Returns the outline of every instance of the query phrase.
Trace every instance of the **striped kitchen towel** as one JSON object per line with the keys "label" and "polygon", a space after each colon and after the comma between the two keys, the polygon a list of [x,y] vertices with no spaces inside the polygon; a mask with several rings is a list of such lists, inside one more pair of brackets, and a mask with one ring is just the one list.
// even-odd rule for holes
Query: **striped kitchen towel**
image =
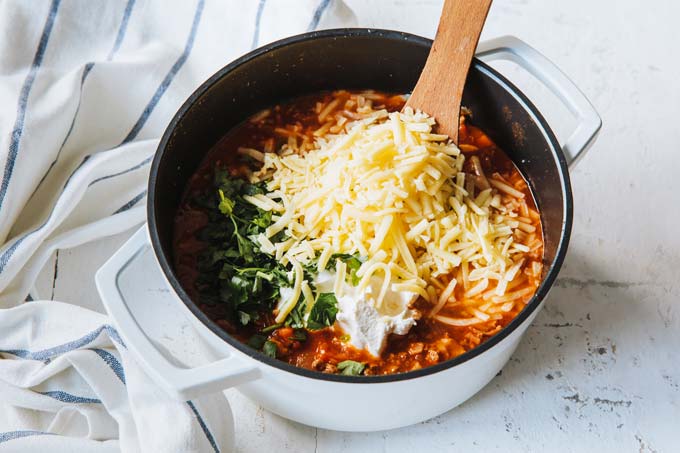
{"label": "striped kitchen towel", "polygon": [[109,451],[229,451],[232,439],[230,413],[223,397],[178,403],[164,396],[129,358],[125,346],[105,316],[77,306],[84,301],[24,303],[38,274],[53,252],[124,231],[145,220],[144,199],[149,165],[161,134],[179,105],[206,78],[234,58],[268,41],[310,30],[354,25],[354,16],[341,0],[198,0],[170,2],[166,0],[7,0],[0,2],[0,451]]}

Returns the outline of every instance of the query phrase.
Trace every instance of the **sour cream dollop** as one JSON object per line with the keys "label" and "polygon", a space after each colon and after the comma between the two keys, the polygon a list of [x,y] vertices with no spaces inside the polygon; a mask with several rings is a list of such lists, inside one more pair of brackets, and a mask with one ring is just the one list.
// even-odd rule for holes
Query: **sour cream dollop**
{"label": "sour cream dollop", "polygon": [[[336,321],[349,337],[349,342],[358,349],[365,349],[374,356],[379,356],[386,346],[388,337],[392,333],[402,335],[407,334],[416,323],[420,314],[409,306],[417,299],[418,295],[412,292],[387,290],[384,300],[380,307],[376,307],[376,298],[383,282],[380,277],[372,277],[369,283],[364,290],[360,290],[348,283],[344,283],[341,296],[336,298],[338,302],[338,310]],[[318,292],[333,292],[335,279],[335,273],[325,271],[318,274],[314,282]]]}

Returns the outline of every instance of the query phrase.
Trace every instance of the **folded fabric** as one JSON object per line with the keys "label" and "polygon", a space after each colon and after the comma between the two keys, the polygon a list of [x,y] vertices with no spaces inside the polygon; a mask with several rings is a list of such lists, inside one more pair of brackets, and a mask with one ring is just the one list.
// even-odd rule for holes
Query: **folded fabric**
{"label": "folded fabric", "polygon": [[354,16],[341,0],[198,0],[169,3],[161,0],[90,0],[26,2],[0,1],[0,238],[0,451],[108,451],[143,452],[229,451],[233,439],[231,415],[226,400],[221,396],[184,402],[173,401],[154,385],[129,356],[122,341],[106,317],[77,306],[81,301],[23,303],[52,252],[121,232],[144,221],[145,188],[149,165],[163,130],[183,100],[207,77],[236,57],[268,41],[314,29],[355,25]]}
{"label": "folded fabric", "polygon": [[[0,57],[0,219],[0,307],[15,306],[27,295],[35,277],[54,249],[68,247],[122,231],[144,220],[143,204],[149,165],[161,133],[181,103],[206,78],[234,58],[268,41],[320,27],[352,26],[354,16],[340,0],[239,0],[174,2],[171,7],[161,0],[24,2],[19,0],[0,3]],[[78,229],[91,227],[85,234]]]}
{"label": "folded fabric", "polygon": [[184,402],[176,401],[157,388],[131,360],[124,344],[114,327],[109,324],[106,316],[69,304],[51,301],[30,302],[14,309],[0,311],[0,324],[4,328],[0,340],[0,354],[16,360],[2,360],[0,368],[0,392],[2,400],[0,447],[26,452],[49,446],[52,451],[73,451],[83,447],[88,451],[182,451],[229,451],[233,426],[228,404],[222,394]]}

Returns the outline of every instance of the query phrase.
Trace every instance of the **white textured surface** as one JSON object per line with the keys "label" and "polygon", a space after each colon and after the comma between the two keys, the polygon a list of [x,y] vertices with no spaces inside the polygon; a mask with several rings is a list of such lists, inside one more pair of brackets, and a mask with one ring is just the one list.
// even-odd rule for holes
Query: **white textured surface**
{"label": "white textured surface", "polygon": [[[329,432],[299,425],[263,411],[233,391],[229,393],[235,417],[238,451],[345,452],[382,451],[396,452],[427,451],[678,451],[677,428],[680,424],[680,186],[680,129],[677,125],[680,101],[677,20],[680,15],[680,4],[671,0],[600,2],[586,1],[496,0],[482,38],[508,34],[517,35],[552,59],[580,86],[599,111],[605,124],[597,143],[572,174],[576,211],[570,251],[556,287],[510,363],[482,392],[461,407],[428,422],[400,430],[367,434]],[[91,274],[125,240],[126,234],[100,243],[64,251],[46,267],[37,285],[40,295],[66,301],[91,301],[87,305],[101,310]],[[429,0],[346,0],[354,8],[370,13],[376,20],[363,26],[397,28],[423,35],[434,34],[440,2]],[[521,85],[546,115],[558,134],[567,132],[570,124],[539,88],[529,82]],[[163,341],[182,356],[177,335],[168,331]]]}

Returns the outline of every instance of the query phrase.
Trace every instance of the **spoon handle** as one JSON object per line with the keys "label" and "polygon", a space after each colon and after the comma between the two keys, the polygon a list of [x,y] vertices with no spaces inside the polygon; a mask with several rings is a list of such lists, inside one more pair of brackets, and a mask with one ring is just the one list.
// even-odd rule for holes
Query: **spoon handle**
{"label": "spoon handle", "polygon": [[416,110],[420,110],[435,118],[438,124],[438,132],[449,135],[454,143],[458,143],[459,118],[462,94],[468,71],[485,21],[493,0],[445,0],[435,39],[423,70],[415,87],[406,105]]}

